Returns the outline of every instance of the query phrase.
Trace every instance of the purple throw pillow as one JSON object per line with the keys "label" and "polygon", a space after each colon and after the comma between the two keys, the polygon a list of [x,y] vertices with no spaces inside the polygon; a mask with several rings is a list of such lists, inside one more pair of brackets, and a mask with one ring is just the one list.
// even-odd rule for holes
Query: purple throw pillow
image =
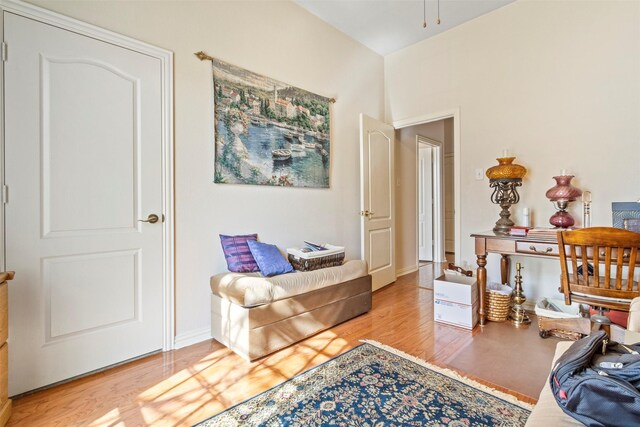
{"label": "purple throw pillow", "polygon": [[234,272],[256,272],[260,270],[249,248],[247,241],[257,241],[257,234],[229,236],[220,234],[221,243],[229,271]]}

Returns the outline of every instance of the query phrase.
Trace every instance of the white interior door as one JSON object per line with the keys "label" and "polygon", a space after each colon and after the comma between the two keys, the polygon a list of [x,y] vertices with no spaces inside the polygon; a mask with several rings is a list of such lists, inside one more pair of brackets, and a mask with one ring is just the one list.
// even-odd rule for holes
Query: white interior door
{"label": "white interior door", "polygon": [[372,289],[376,290],[396,280],[395,260],[394,187],[394,130],[392,126],[362,114],[360,118],[361,144],[361,224],[362,254],[368,264],[369,272],[372,276]]}
{"label": "white interior door", "polygon": [[418,158],[418,235],[419,261],[433,261],[433,194],[433,148],[427,145],[419,143]]}
{"label": "white interior door", "polygon": [[[6,224],[6,268],[17,272],[10,288],[9,391],[14,395],[160,349],[163,345],[163,327],[161,71],[159,59],[6,12],[4,16],[4,36],[10,54],[5,64],[5,180],[10,198],[5,206]],[[161,219],[156,223],[138,222],[154,213]]]}

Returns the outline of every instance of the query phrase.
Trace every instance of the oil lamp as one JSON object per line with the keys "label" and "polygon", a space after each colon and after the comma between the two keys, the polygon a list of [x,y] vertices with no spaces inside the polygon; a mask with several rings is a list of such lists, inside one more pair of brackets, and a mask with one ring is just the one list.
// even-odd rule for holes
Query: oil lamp
{"label": "oil lamp", "polygon": [[520,197],[516,189],[522,185],[522,179],[526,174],[527,171],[525,167],[513,163],[516,157],[508,157],[503,152],[503,157],[497,158],[499,164],[490,168],[486,171],[486,175],[489,179],[490,187],[494,189],[491,198],[492,203],[500,205],[501,209],[500,218],[495,224],[493,229],[494,233],[507,235],[514,223],[510,218],[510,208],[512,204],[517,204]]}
{"label": "oil lamp", "polygon": [[579,189],[571,185],[571,181],[574,177],[574,175],[567,175],[563,170],[561,175],[552,177],[556,182],[556,184],[546,192],[546,196],[554,205],[557,211],[557,212],[550,217],[549,221],[551,225],[560,228],[567,228],[574,225],[575,221],[571,215],[566,210],[570,202],[574,201],[582,195],[582,191]]}

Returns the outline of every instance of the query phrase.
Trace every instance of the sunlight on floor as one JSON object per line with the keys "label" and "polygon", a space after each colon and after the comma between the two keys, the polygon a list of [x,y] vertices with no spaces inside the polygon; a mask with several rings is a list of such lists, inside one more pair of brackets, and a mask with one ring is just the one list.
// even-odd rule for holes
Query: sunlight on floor
{"label": "sunlight on floor", "polygon": [[123,422],[119,422],[120,418],[121,420],[119,408],[115,408],[108,413],[92,422],[89,426],[92,427],[115,426],[123,426],[127,425]]}
{"label": "sunlight on floor", "polygon": [[[324,362],[345,351],[351,347],[348,342],[330,331],[325,331],[304,342],[292,346],[252,363],[243,360],[226,348],[222,348],[209,354],[205,357],[140,393],[136,399],[141,417],[145,424],[164,425],[184,424],[187,420],[197,422],[238,403],[249,395],[254,395]],[[120,411],[116,408],[93,422],[91,426],[106,425],[117,425]],[[206,405],[206,412],[200,413]]]}

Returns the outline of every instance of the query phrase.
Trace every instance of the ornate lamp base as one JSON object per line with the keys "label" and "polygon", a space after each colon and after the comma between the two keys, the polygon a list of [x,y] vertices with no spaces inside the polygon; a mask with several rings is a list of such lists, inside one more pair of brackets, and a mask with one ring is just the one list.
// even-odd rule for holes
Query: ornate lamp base
{"label": "ornate lamp base", "polygon": [[572,226],[575,224],[575,220],[573,218],[566,210],[568,206],[568,201],[560,201],[556,202],[557,208],[557,212],[551,216],[549,220],[550,224],[556,227],[563,228],[567,228]]}
{"label": "ornate lamp base", "polygon": [[500,179],[490,179],[490,188],[493,188],[494,190],[491,196],[491,201],[501,206],[500,219],[495,224],[493,229],[494,233],[499,234],[507,235],[514,223],[510,218],[510,206],[519,202],[519,195],[516,188],[522,185],[522,178],[502,178]]}

